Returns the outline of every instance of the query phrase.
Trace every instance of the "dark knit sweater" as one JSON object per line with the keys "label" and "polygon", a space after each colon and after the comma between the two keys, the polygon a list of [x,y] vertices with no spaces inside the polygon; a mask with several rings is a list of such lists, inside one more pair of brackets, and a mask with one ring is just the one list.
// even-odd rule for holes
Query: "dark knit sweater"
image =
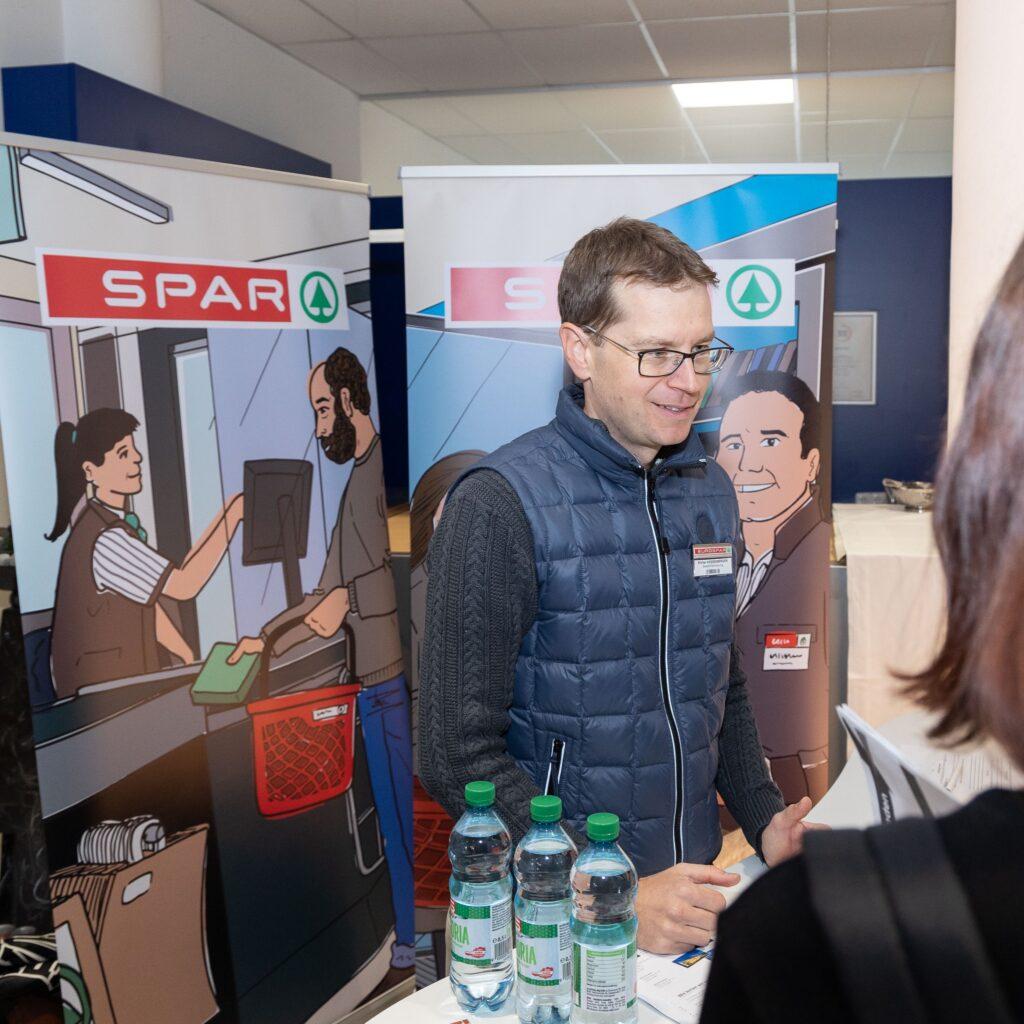
{"label": "dark knit sweater", "polygon": [[[495,782],[498,809],[517,843],[529,826],[529,801],[539,790],[508,752],[506,742],[518,650],[537,613],[537,586],[533,538],[525,512],[512,486],[497,472],[482,469],[466,478],[451,495],[430,545],[426,618],[419,693],[419,776],[424,786],[455,819],[464,811],[464,784],[479,778]],[[718,790],[750,843],[758,849],[761,830],[785,804],[766,767],[739,660],[734,647],[725,715],[719,742]]]}

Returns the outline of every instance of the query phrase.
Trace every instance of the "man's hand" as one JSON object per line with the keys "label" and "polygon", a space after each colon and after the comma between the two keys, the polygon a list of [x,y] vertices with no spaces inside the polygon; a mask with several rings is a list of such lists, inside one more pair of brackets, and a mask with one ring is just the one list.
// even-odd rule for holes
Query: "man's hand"
{"label": "man's hand", "polygon": [[246,654],[261,654],[264,648],[264,640],[260,637],[245,636],[240,639],[232,652],[228,656],[226,660],[227,664],[234,665]]}
{"label": "man's hand", "polygon": [[322,637],[330,637],[337,633],[350,609],[350,601],[347,587],[343,586],[332,589],[305,617],[303,621],[313,632]]}
{"label": "man's hand", "polygon": [[762,853],[768,866],[771,867],[801,852],[804,836],[808,830],[827,830],[828,826],[822,824],[802,821],[813,807],[811,799],[805,796],[798,803],[787,806],[784,810],[775,814],[762,834],[761,841]]}
{"label": "man's hand", "polygon": [[728,873],[714,866],[682,863],[651,876],[640,879],[637,900],[638,927],[637,942],[641,948],[656,954],[678,953],[708,943],[715,933],[717,915],[727,906],[724,896],[707,885],[732,886],[740,880],[738,875]]}

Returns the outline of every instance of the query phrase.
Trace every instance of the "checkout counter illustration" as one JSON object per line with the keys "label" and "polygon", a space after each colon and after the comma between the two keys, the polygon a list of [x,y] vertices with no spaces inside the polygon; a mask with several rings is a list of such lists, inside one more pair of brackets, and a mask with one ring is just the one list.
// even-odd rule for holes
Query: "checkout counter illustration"
{"label": "checkout counter illustration", "polygon": [[[50,539],[63,542],[51,624],[34,636],[34,727],[43,778],[61,775],[66,797],[50,788],[46,823],[55,924],[62,963],[67,964],[66,1002],[84,1022],[185,1024],[219,1020],[255,1024],[313,1020],[324,1006],[339,1015],[410,973],[413,962],[411,767],[408,690],[404,678],[388,543],[380,439],[372,423],[366,371],[352,352],[338,347],[309,374],[309,395],[324,463],[302,459],[245,459],[241,493],[227,499],[182,558],[161,551],[133,507],[142,489],[142,455],[134,441],[141,419],[119,407],[93,408],[57,429],[58,507]],[[285,606],[256,637],[223,638],[200,661],[186,612],[219,572],[228,573],[231,544],[241,547],[241,565],[283,574]],[[303,595],[300,564],[310,551],[311,512],[326,490],[317,472],[351,464],[317,588]],[[372,963],[371,981],[358,981]]]}

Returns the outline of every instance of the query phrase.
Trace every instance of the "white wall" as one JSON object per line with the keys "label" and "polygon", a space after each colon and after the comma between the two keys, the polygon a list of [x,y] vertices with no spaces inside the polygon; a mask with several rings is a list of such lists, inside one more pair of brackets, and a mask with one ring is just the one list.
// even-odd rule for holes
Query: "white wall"
{"label": "white wall", "polygon": [[354,93],[192,0],[0,0],[0,66],[74,62],[331,163],[335,177],[360,181],[360,104]]}
{"label": "white wall", "polygon": [[160,94],[162,81],[162,58],[160,32],[162,0],[62,0],[64,54],[63,61],[88,67],[118,80],[153,93]]}
{"label": "white wall", "polygon": [[336,178],[360,180],[359,102],[354,93],[192,0],[162,0],[164,97],[331,163]]}
{"label": "white wall", "polygon": [[364,101],[360,105],[362,166],[362,180],[370,184],[374,196],[401,195],[401,184],[397,177],[400,166],[466,164],[472,161],[373,103]]}
{"label": "white wall", "polygon": [[473,162],[375,104],[359,101],[356,94],[193,0],[0,0],[0,66],[74,62],[331,163],[335,177],[370,182],[374,195],[397,195],[402,191],[397,175],[399,166],[462,164]]}
{"label": "white wall", "polygon": [[0,0],[0,67],[33,64],[58,63],[63,60],[63,24],[61,0]]}
{"label": "white wall", "polygon": [[1019,0],[989,0],[985,3],[957,4],[956,53],[957,68],[954,117],[953,198],[949,372],[949,410],[950,436],[961,411],[970,354],[978,328],[1004,270],[1024,234],[1024,191],[1020,189],[1021,168],[1024,163],[1024,129],[1017,99],[1024,94],[1024,67],[1020,46],[1024,33],[1024,4]]}

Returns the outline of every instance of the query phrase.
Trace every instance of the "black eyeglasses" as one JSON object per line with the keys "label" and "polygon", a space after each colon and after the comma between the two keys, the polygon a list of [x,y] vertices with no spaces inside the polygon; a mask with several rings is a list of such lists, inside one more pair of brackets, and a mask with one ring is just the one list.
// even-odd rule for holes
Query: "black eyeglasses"
{"label": "black eyeglasses", "polygon": [[609,343],[626,353],[637,358],[639,374],[646,377],[658,377],[672,375],[686,359],[691,359],[695,374],[709,375],[721,369],[734,349],[727,343],[717,337],[713,338],[714,344],[688,352],[662,348],[637,351],[629,348],[588,326],[581,328],[593,336]]}

